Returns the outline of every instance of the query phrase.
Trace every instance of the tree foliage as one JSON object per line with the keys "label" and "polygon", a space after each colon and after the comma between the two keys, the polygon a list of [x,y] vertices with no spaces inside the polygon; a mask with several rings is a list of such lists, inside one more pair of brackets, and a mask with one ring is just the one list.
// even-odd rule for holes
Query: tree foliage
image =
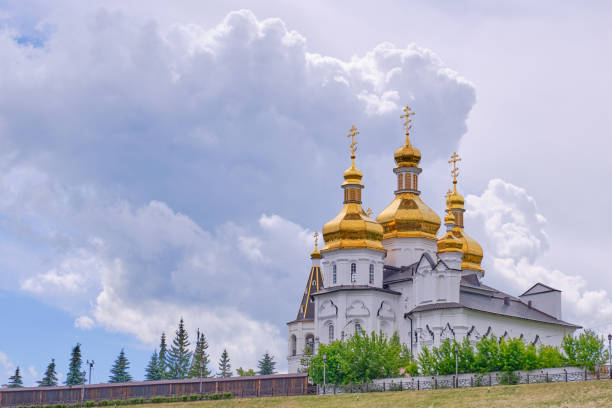
{"label": "tree foliage", "polygon": [[253,369],[244,369],[241,367],[239,367],[236,371],[239,376],[255,376],[256,374],[255,370]]}
{"label": "tree foliage", "polygon": [[129,373],[129,362],[125,354],[124,349],[121,349],[120,353],[113,365],[111,369],[111,374],[109,378],[109,383],[119,383],[128,382],[132,381],[132,377]]}
{"label": "tree foliage", "polygon": [[23,387],[23,382],[19,367],[16,367],[16,369],[14,375],[9,377],[8,386],[10,388],[19,388]]}
{"label": "tree foliage", "polygon": [[562,347],[564,350],[569,364],[585,368],[592,371],[606,362],[609,357],[608,351],[605,348],[605,342],[603,337],[598,337],[594,331],[590,330],[586,330],[577,337],[569,335],[564,336],[562,343]]}
{"label": "tree foliage", "polygon": [[206,351],[208,348],[208,344],[205,335],[198,330],[196,337],[197,338],[196,345],[188,375],[191,378],[206,378],[211,376],[211,372],[208,367],[209,363],[210,363],[209,356]]}
{"label": "tree foliage", "polygon": [[158,357],[158,367],[159,373],[158,375],[160,380],[169,378],[168,361],[169,356],[168,355],[166,336],[163,332],[160,339],[160,345]]}
{"label": "tree foliage", "polygon": [[71,352],[71,357],[65,384],[69,386],[80,385],[84,383],[85,377],[82,371],[82,365],[81,346],[78,342],[74,347]]}
{"label": "tree foliage", "polygon": [[385,378],[399,376],[401,369],[406,369],[411,364],[411,357],[407,348],[401,345],[397,333],[390,338],[381,333],[377,334],[373,332],[369,335],[358,332],[345,341],[335,341],[327,345],[321,345],[317,354],[313,357],[310,367],[310,375],[315,382],[323,383],[323,354],[326,358],[325,362],[326,382],[331,383],[345,384],[350,383],[365,383],[377,378]]}
{"label": "tree foliage", "polygon": [[53,358],[48,365],[44,375],[41,380],[37,382],[40,387],[57,386],[58,384],[58,378],[57,376],[55,360]]}
{"label": "tree foliage", "polygon": [[179,325],[175,333],[175,337],[168,353],[168,378],[173,379],[183,379],[187,377],[189,370],[192,353],[189,349],[190,343],[189,344],[188,334],[185,328],[183,319],[181,318],[179,322]]}
{"label": "tree foliage", "polygon": [[261,360],[259,360],[258,365],[258,370],[259,368],[258,374],[261,375],[270,375],[275,373],[275,368],[276,362],[274,361],[274,357],[272,356],[266,351]]}
{"label": "tree foliage", "polygon": [[162,374],[160,370],[160,363],[159,356],[156,349],[153,353],[145,370],[145,381],[156,381],[162,379]]}
{"label": "tree foliage", "polygon": [[232,375],[232,373],[230,361],[228,353],[226,349],[224,349],[221,356],[219,363],[219,367],[217,375],[219,377],[225,378],[233,376]]}

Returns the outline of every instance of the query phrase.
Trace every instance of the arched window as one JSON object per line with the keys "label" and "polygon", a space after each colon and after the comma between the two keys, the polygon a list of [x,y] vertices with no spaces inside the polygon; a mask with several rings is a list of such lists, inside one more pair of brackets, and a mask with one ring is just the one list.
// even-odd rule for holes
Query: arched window
{"label": "arched window", "polygon": [[369,266],[369,283],[372,284],[374,283],[374,266],[375,265],[371,264]]}
{"label": "arched window", "polygon": [[330,343],[334,341],[334,327],[331,323],[328,328],[329,342]]}
{"label": "arched window", "polygon": [[356,265],[357,264],[353,263],[351,265],[351,282],[354,283],[356,282]]}
{"label": "arched window", "polygon": [[356,323],[355,326],[355,334],[360,334],[362,330],[361,327],[360,323]]}
{"label": "arched window", "polygon": [[308,346],[310,350],[309,350],[311,354],[314,354],[314,337],[312,334],[308,334],[305,338],[305,342],[307,346]]}
{"label": "arched window", "polygon": [[297,351],[296,349],[297,345],[296,337],[297,336],[293,335],[291,337],[291,355],[294,356],[295,356]]}
{"label": "arched window", "polygon": [[332,280],[335,285],[337,282],[337,268],[336,264],[333,264],[333,275]]}

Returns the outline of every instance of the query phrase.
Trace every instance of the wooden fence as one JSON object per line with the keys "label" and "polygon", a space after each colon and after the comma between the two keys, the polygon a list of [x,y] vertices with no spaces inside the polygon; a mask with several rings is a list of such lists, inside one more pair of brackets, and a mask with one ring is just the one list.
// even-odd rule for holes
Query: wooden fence
{"label": "wooden fence", "polygon": [[182,396],[196,394],[213,394],[231,392],[233,397],[248,397],[294,395],[303,395],[308,393],[308,379],[307,374],[279,374],[245,377],[216,378],[173,380],[122,383],[48,387],[8,388],[0,388],[0,407],[37,406],[60,404],[78,405],[86,401],[117,400],[127,400],[135,398],[149,399],[156,396]]}

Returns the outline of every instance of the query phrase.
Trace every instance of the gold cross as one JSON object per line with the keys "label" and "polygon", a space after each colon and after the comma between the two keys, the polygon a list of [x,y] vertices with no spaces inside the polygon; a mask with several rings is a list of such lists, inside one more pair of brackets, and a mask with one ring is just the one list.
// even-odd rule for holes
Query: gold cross
{"label": "gold cross", "polygon": [[315,244],[315,250],[318,246],[318,238],[319,234],[318,231],[316,231],[314,232]]}
{"label": "gold cross", "polygon": [[451,175],[453,178],[453,183],[456,184],[457,178],[459,174],[459,169],[457,166],[457,162],[462,160],[459,156],[455,151],[451,156],[449,161],[448,162],[449,164],[453,163],[453,167],[451,171]]}
{"label": "gold cross", "polygon": [[369,217],[371,217],[373,212],[371,208],[368,208],[366,212],[366,215]]}
{"label": "gold cross", "polygon": [[357,149],[356,146],[357,146],[357,142],[355,140],[355,136],[359,134],[359,132],[356,127],[353,124],[351,128],[349,131],[350,133],[346,136],[351,138],[352,142],[349,146],[353,157]]}
{"label": "gold cross", "polygon": [[410,117],[415,115],[415,114],[409,106],[406,106],[403,110],[404,114],[400,116],[400,118],[405,119],[404,126],[406,129],[406,133],[410,133],[409,132],[411,128],[410,122],[411,124],[412,120]]}

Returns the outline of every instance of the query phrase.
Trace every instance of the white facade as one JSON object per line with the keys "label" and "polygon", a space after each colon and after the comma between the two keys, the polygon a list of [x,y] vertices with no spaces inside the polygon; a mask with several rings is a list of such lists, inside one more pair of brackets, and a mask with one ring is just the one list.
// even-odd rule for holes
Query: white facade
{"label": "white facade", "polygon": [[[396,331],[401,339],[416,355],[423,346],[437,346],[447,338],[461,341],[466,335],[475,343],[484,336],[509,337],[522,337],[525,341],[539,345],[559,345],[564,335],[572,332],[578,327],[561,321],[560,292],[552,289],[542,293],[526,293],[519,298],[508,295],[482,284],[474,272],[460,270],[461,254],[450,252],[437,255],[433,249],[435,241],[419,238],[394,238],[382,242],[396,256],[391,260],[381,252],[367,249],[340,249],[324,253],[321,265],[325,287],[312,295],[314,310],[314,322],[289,323],[289,372],[297,372],[306,338],[314,340],[315,353],[318,345],[345,339],[360,329],[367,333],[381,331],[389,337]],[[292,356],[294,335],[298,352]]]}

